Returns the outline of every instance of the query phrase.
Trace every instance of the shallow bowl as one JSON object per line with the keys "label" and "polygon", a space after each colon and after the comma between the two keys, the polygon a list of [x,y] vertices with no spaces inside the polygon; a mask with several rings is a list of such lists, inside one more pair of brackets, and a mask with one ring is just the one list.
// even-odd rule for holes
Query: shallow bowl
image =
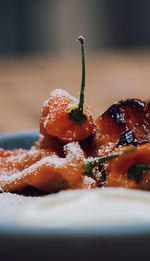
{"label": "shallow bowl", "polygon": [[[90,260],[143,260],[149,257],[150,227],[144,224],[140,225],[125,225],[108,227],[94,228],[91,227],[85,228],[80,227],[76,228],[60,229],[24,227],[20,225],[12,225],[7,223],[0,224],[0,260],[13,260],[17,261],[32,260]],[[30,148],[37,139],[39,135],[37,131],[29,131],[27,132],[4,135],[0,135],[0,147],[7,149],[23,148],[26,149]]]}

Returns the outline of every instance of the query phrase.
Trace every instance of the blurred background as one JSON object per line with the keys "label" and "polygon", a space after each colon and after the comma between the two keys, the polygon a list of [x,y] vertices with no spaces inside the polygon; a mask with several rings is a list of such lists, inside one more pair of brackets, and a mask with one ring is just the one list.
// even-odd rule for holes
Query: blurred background
{"label": "blurred background", "polygon": [[133,0],[65,0],[0,0],[0,93],[0,133],[13,132],[23,130],[38,128],[41,108],[41,105],[48,96],[51,90],[57,88],[65,89],[77,97],[80,89],[81,69],[80,47],[76,40],[77,36],[83,34],[86,40],[86,99],[91,108],[95,117],[99,115],[109,106],[114,102],[124,97],[135,97],[143,99],[149,99],[150,69],[150,1],[146,0],[139,1]]}

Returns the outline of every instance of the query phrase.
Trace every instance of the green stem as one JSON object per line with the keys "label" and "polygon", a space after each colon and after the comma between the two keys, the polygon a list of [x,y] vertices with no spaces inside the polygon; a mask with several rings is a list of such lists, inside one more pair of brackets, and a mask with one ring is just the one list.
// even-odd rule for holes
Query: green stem
{"label": "green stem", "polygon": [[80,111],[83,113],[84,97],[85,81],[85,54],[84,45],[85,41],[83,37],[84,36],[79,36],[77,40],[81,43],[81,48],[82,64],[82,77],[81,84],[80,99],[78,109]]}
{"label": "green stem", "polygon": [[83,174],[90,175],[91,175],[92,171],[93,168],[98,165],[105,162],[115,158],[118,157],[134,152],[136,149],[134,148],[128,151],[121,152],[112,154],[112,155],[105,156],[103,157],[97,158],[91,161],[87,160],[86,159],[83,163]]}
{"label": "green stem", "polygon": [[83,37],[84,36],[79,36],[77,40],[81,43],[81,47],[82,63],[82,75],[81,86],[80,97],[79,104],[77,108],[73,109],[69,112],[69,116],[68,116],[71,121],[78,125],[82,125],[87,118],[85,114],[83,112],[84,98],[85,82],[85,54],[84,45],[85,41]]}

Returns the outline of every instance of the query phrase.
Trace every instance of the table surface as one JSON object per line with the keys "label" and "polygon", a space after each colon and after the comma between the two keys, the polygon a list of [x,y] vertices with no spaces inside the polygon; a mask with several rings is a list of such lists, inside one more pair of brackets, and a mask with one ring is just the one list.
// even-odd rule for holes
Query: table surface
{"label": "table surface", "polygon": [[[39,121],[42,103],[48,98],[51,90],[58,88],[64,89],[73,95],[78,96],[80,90],[81,74],[81,64],[80,57],[78,54],[72,56],[68,55],[59,57],[30,57],[15,59],[0,60],[0,130],[0,134],[39,128]],[[86,101],[90,106],[93,113],[94,117],[98,116],[114,102],[119,100],[125,97],[146,99],[150,98],[149,89],[150,91],[150,52],[131,52],[117,52],[97,53],[87,54],[86,59]]]}

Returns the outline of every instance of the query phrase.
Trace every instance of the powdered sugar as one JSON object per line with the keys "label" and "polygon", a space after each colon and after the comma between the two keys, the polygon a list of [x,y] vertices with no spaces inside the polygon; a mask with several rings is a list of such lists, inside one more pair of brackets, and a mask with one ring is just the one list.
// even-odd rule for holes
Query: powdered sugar
{"label": "powdered sugar", "polygon": [[72,160],[72,157],[76,158],[76,160],[83,160],[84,158],[84,154],[80,146],[77,142],[71,142],[73,143],[68,143],[68,144],[64,146],[64,150],[66,154],[68,154],[67,158],[68,160]]}
{"label": "powdered sugar", "polygon": [[[66,91],[61,89],[57,89],[53,90],[50,94],[50,99],[52,99],[54,101],[53,106],[54,108],[57,104],[57,107],[58,105],[57,110],[59,106],[61,109],[62,105],[68,104],[66,105],[68,105],[67,108],[71,108],[69,107],[78,105],[79,102],[78,99],[77,99],[71,95]],[[57,98],[55,97],[60,98],[57,100],[60,102],[56,102],[58,101],[54,99],[55,98]],[[45,104],[47,104],[48,100],[47,100]],[[68,102],[68,101],[70,101],[69,105]]]}
{"label": "powdered sugar", "polygon": [[71,100],[76,103],[77,102],[79,101],[75,98],[75,97],[71,95],[66,91],[62,89],[57,89],[53,90],[50,94],[50,97],[66,97],[70,99]]}
{"label": "powdered sugar", "polygon": [[[24,154],[19,156],[19,155],[15,158],[14,156],[14,160],[13,164],[10,168],[3,168],[1,173],[0,178],[1,189],[7,190],[6,186],[10,185],[9,188],[15,184],[19,183],[21,181],[23,185],[22,186],[24,187],[30,184],[28,180],[29,180],[30,176],[36,176],[40,174],[43,170],[44,168],[44,173],[49,173],[50,177],[52,175],[51,174],[55,172],[55,171],[59,173],[60,171],[60,176],[62,176],[62,178],[66,178],[67,173],[67,171],[71,175],[73,172],[74,168],[77,168],[77,164],[81,163],[82,165],[82,161],[84,157],[83,151],[81,149],[79,144],[74,142],[75,143],[70,143],[65,146],[65,148],[66,158],[61,158],[56,155],[46,156],[46,154],[44,158],[41,158],[29,166],[28,163],[28,157],[26,160]],[[23,164],[24,169],[20,171],[14,166],[19,164]],[[32,157],[36,159],[36,151],[29,151],[30,157]],[[62,174],[65,172],[61,170],[65,168],[66,174]],[[70,172],[70,167],[72,167],[72,173],[71,174]],[[7,162],[6,160],[5,164],[8,165],[9,161]],[[68,170],[68,166],[70,166],[69,171]],[[21,151],[22,154],[25,151]],[[36,180],[35,183],[36,185]]]}

